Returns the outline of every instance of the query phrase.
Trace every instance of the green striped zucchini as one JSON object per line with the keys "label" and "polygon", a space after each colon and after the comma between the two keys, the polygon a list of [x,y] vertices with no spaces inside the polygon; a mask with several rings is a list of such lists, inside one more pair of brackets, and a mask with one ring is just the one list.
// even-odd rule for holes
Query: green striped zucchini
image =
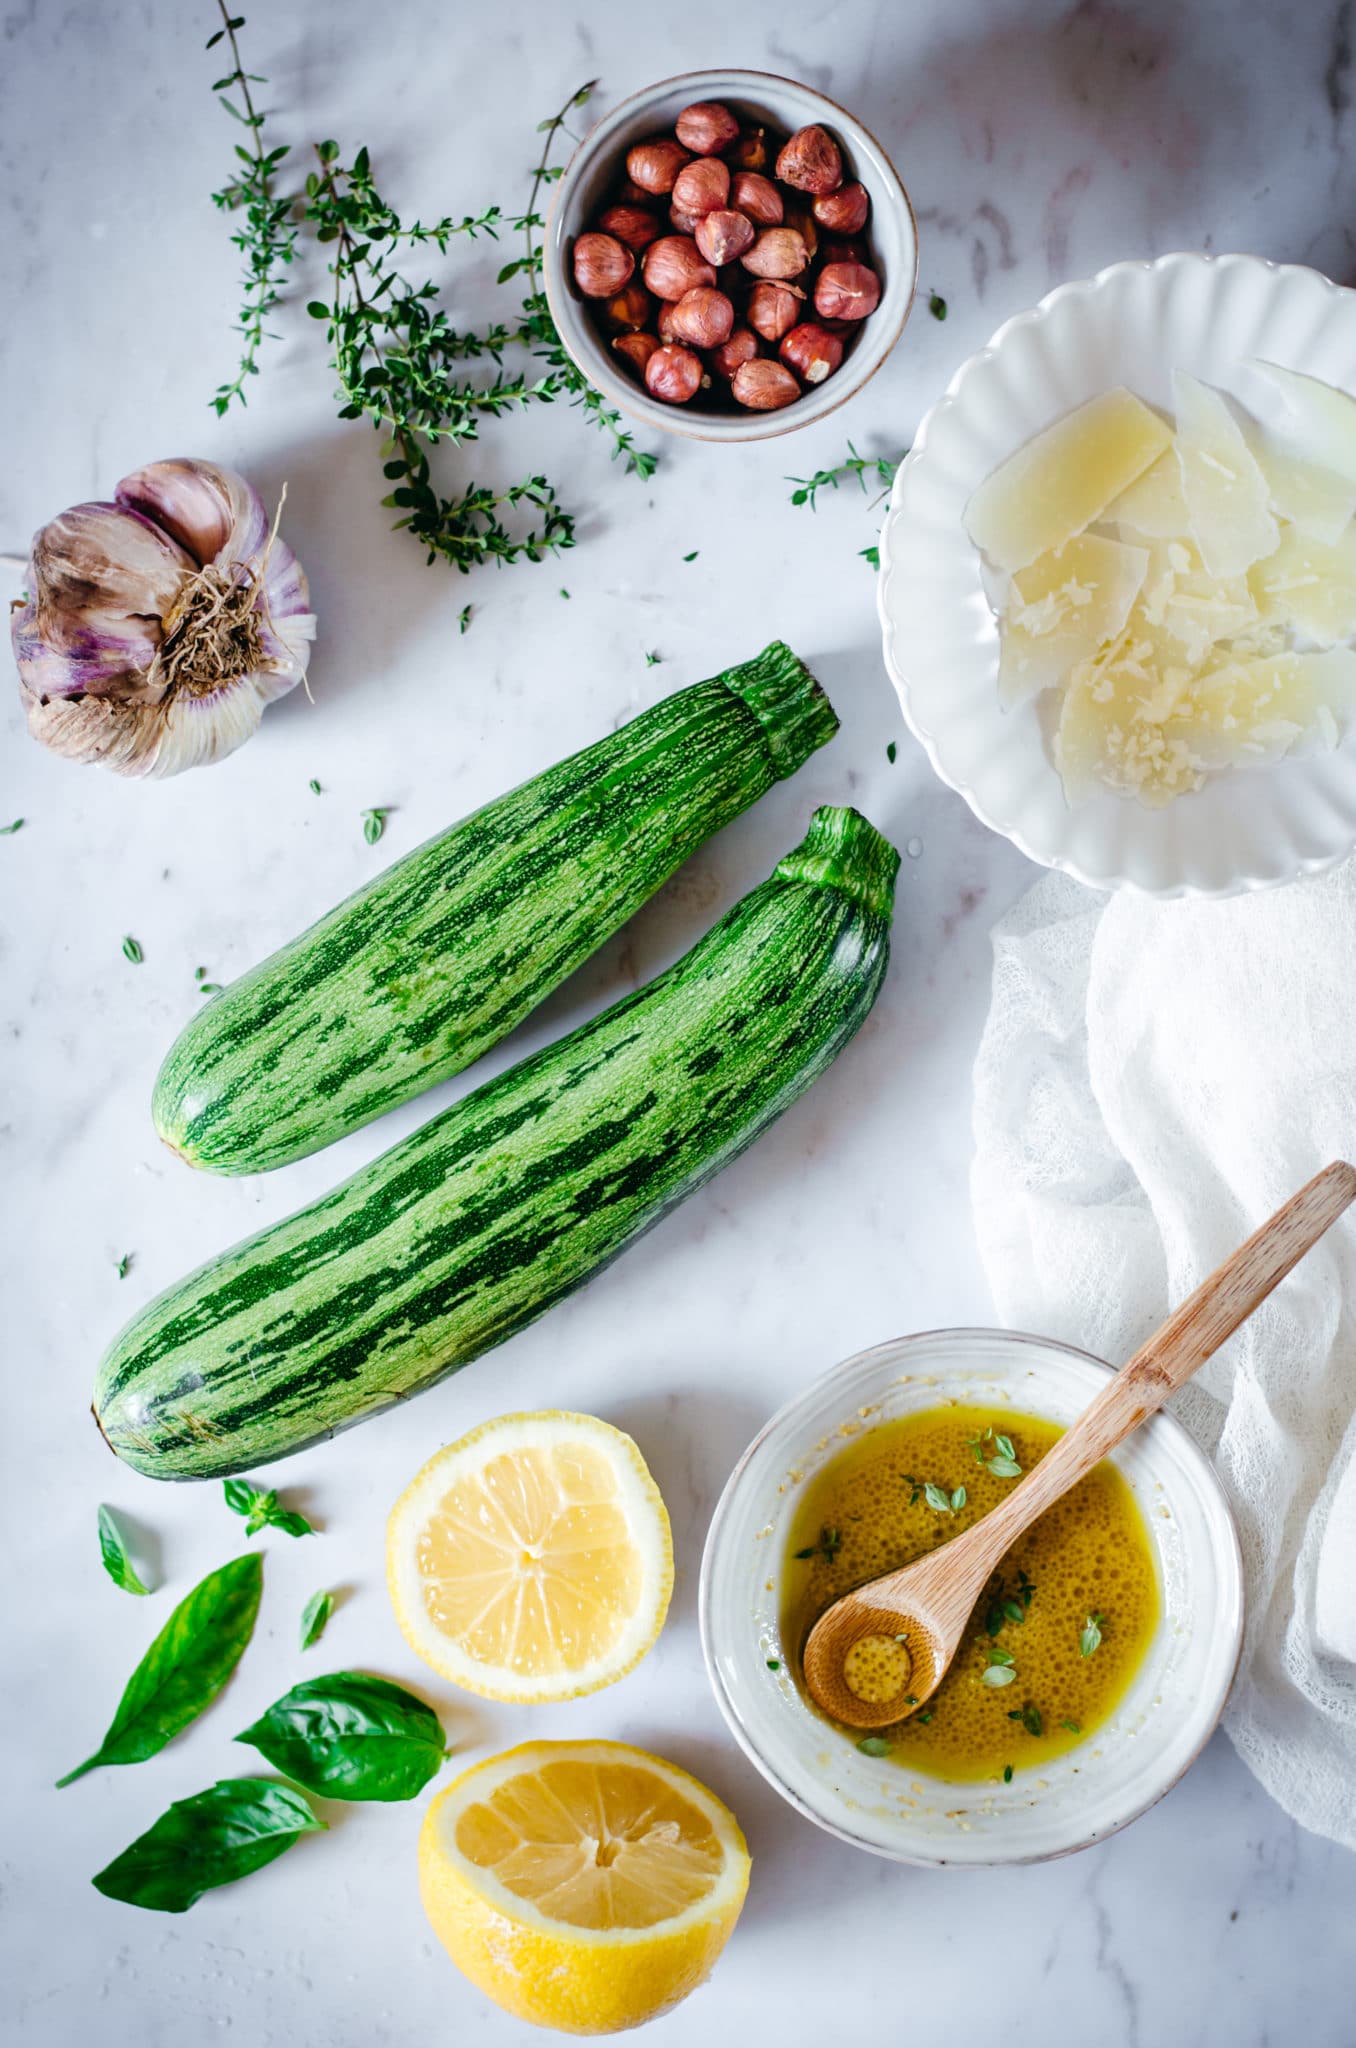
{"label": "green striped zucchini", "polygon": [[255,1235],[160,1295],[118,1337],[99,1367],[93,1411],[111,1447],[140,1472],[165,1479],[226,1476],[296,1451],[430,1385],[512,1335],[572,1291],[744,1149],[825,1070],[868,1015],[886,970],[897,853],[855,810],[819,809],[802,843],[673,967],[584,1026],[482,1086],[302,1212]]}
{"label": "green striped zucchini", "polygon": [[192,1164],[226,1174],[268,1169],[312,1153],[468,1065],[513,1028],[616,930],[703,841],[796,769],[837,731],[837,718],[818,684],[788,647],[774,642],[758,658],[671,696],[624,727],[496,800],[401,860],[199,1010],[172,1047],[157,1078],[152,1111],[160,1137]]}

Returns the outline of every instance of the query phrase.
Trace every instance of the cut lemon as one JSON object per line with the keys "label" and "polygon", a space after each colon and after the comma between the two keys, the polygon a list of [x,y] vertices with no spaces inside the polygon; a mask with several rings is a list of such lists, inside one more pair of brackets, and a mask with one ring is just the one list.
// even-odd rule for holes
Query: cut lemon
{"label": "cut lemon", "polygon": [[412,1648],[437,1671],[466,1689],[502,1701],[555,1701],[596,1690],[626,1675],[656,1640],[666,1615],[674,1579],[669,1517],[657,1488],[632,1438],[594,1417],[549,1411],[500,1417],[441,1451],[424,1467],[392,1510],[388,1526],[388,1582],[399,1625]]}
{"label": "cut lemon", "polygon": [[606,2033],[642,2024],[671,2008],[707,1978],[735,1925],[747,1890],[750,1862],[743,1834],[725,1805],[689,1774],[659,1758],[615,1741],[528,1743],[474,1765],[434,1801],[424,1818],[419,1847],[421,1895],[432,1926],[458,1968],[499,2007],[532,2023],[578,2034]]}

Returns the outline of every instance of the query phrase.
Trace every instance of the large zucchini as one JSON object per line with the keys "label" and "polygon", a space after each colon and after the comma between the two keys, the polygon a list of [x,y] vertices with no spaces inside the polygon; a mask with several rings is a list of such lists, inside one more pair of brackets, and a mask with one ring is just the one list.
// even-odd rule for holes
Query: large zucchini
{"label": "large zucchini", "polygon": [[588,1278],[754,1140],[830,1063],[868,1015],[885,972],[897,852],[855,810],[819,809],[803,842],[673,967],[568,1036],[488,1082],[305,1210],[255,1235],[160,1295],[118,1337],[98,1369],[94,1413],[110,1445],[140,1472],[167,1479],[225,1476],[298,1450],[425,1387],[512,1335]]}
{"label": "large zucchini", "polygon": [[605,738],[498,799],[402,859],[200,1010],[172,1046],[156,1082],[152,1114],[161,1137],[193,1164],[228,1174],[272,1168],[317,1150],[471,1063],[515,1026],[623,923],[704,840],[799,766],[837,731],[837,718],[818,684],[788,647],[775,642],[754,660],[677,693]]}

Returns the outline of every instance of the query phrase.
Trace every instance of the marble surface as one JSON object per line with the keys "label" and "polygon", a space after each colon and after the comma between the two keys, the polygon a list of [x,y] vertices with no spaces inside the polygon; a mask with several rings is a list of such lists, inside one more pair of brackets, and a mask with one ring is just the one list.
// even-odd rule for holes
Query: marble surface
{"label": "marble surface", "polygon": [[[6,711],[4,839],[5,1293],[11,1421],[4,1448],[5,1770],[0,1980],[15,2042],[185,2048],[229,2038],[289,2048],[529,2039],[467,1987],[432,1942],[416,1899],[413,1808],[331,1809],[333,1832],[177,1920],[109,1904],[87,1880],[170,1801],[251,1764],[230,1737],[297,1676],[296,1619],[315,1586],[343,1589],[317,1669],[359,1663],[421,1686],[467,1758],[537,1733],[617,1735],[673,1755],[725,1795],[747,1828],[756,1866],[746,1916],[713,1982],[653,2033],[674,2048],[769,2029],[793,2044],[842,2033],[982,2030],[1015,2048],[1351,2042],[1350,1947],[1356,1861],[1287,1822],[1219,1738],[1168,1801],[1096,1851],[1032,1871],[932,1876],[860,1858],[783,1807],[726,1738],[700,1669],[694,1610],[699,1551],[713,1501],[739,1448],[790,1389],[873,1339],[990,1314],[968,1221],[969,1070],[987,999],[988,927],[1034,872],[937,783],[899,725],[881,667],[866,564],[878,512],[851,489],[794,511],[784,479],[858,448],[896,453],[960,359],[1052,284],[1119,258],[1182,247],[1239,248],[1352,276],[1356,161],[1350,4],[1043,5],[1039,0],[725,6],[453,9],[431,0],[261,7],[245,35],[281,140],[367,142],[395,202],[426,214],[514,199],[537,119],[597,72],[600,107],[656,76],[722,60],[796,74],[850,104],[891,149],[921,217],[923,302],[885,372],[832,422],[733,456],[673,441],[651,486],[623,479],[594,435],[561,408],[517,421],[447,471],[496,478],[529,464],[550,470],[579,514],[579,547],[561,561],[460,581],[387,530],[372,434],[335,420],[304,265],[248,407],[218,423],[205,401],[231,363],[236,256],[208,202],[236,138],[211,103],[208,6],[7,3],[0,276],[5,417],[0,550],[149,457],[187,451],[240,464],[271,498],[288,481],[287,533],[310,570],[321,627],[312,685],[268,714],[260,737],[226,765],[146,788],[43,756]],[[482,1072],[541,1042],[670,960],[794,840],[815,800],[853,800],[905,845],[892,976],[867,1030],[831,1074],[753,1151],[590,1288],[492,1357],[411,1407],[273,1472],[325,1531],[313,1542],[270,1538],[259,1633],[226,1697],[154,1762],[48,1789],[100,1733],[131,1663],[176,1598],[240,1542],[216,1489],[160,1488],[112,1464],[85,1412],[94,1359],[128,1312],[194,1262],[323,1189],[470,1085],[456,1082],[322,1156],[256,1181],[196,1179],[158,1150],[146,1109],[158,1057],[195,1002],[194,967],[224,981],[448,819],[776,633],[807,654],[843,715],[841,740],[714,842]],[[431,1449],[502,1409],[559,1404],[597,1411],[635,1433],[674,1513],[679,1578],[668,1630],[634,1677],[593,1701],[537,1712],[487,1707],[430,1680],[399,1639],[381,1581],[382,1520],[390,1501]],[[93,1510],[108,1499],[145,1535],[163,1580],[153,1602],[127,1601],[99,1572]],[[454,318],[491,308],[496,251],[458,263]],[[360,812],[393,806],[383,845],[364,844]]]}

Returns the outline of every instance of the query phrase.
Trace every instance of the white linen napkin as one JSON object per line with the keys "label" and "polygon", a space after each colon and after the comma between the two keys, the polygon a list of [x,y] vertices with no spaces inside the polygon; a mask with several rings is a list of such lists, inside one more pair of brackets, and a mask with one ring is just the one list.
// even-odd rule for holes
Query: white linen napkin
{"label": "white linen napkin", "polygon": [[[1212,1269],[1320,1166],[1339,1156],[1356,1162],[1356,860],[1299,885],[1221,902],[1154,902],[1127,891],[1108,899],[1057,874],[1040,881],[995,928],[992,1003],[975,1067],[973,1199],[979,1245],[1003,1323],[1062,1338],[1119,1364]],[[1223,1723],[1242,1757],[1270,1794],[1305,1827],[1356,1848],[1356,1219],[1350,1211],[1171,1405],[1212,1458],[1239,1519],[1248,1614],[1242,1665]]]}

